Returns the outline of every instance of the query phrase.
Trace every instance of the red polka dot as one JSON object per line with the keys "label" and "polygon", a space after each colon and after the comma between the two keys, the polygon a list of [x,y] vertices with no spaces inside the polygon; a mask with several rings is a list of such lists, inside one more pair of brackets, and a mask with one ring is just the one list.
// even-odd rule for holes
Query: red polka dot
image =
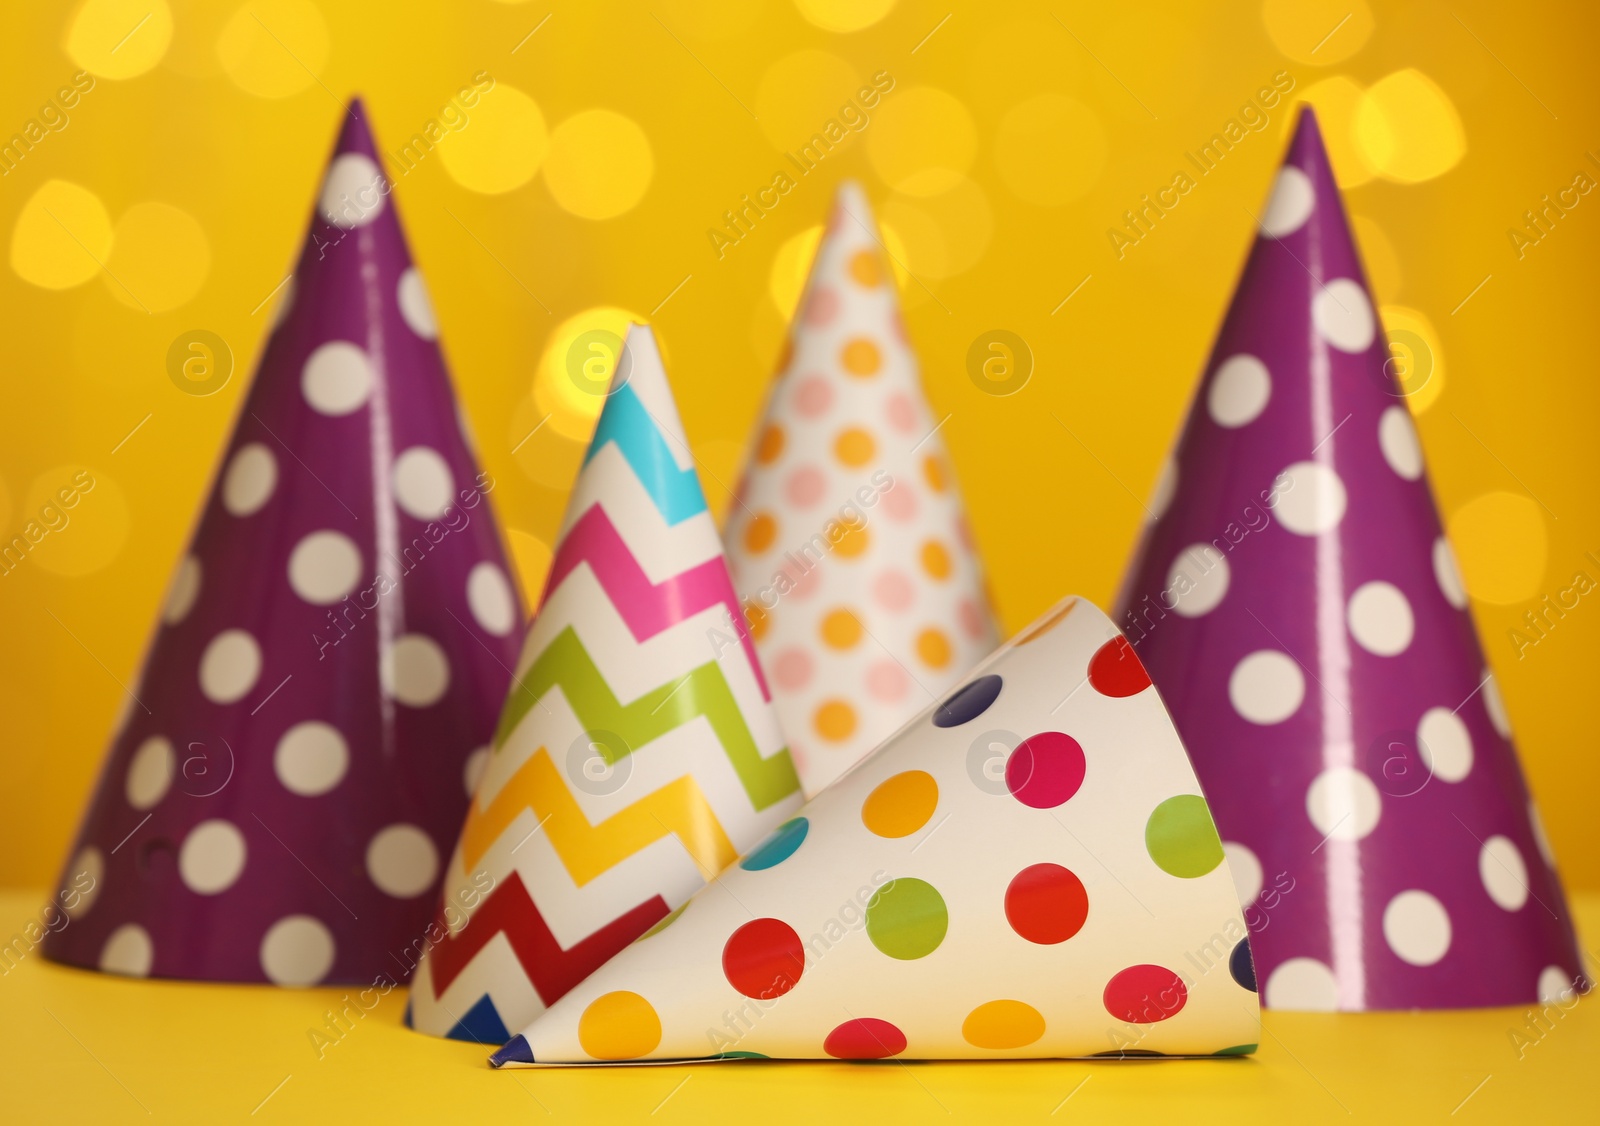
{"label": "red polka dot", "polygon": [[1008,921],[1015,932],[1030,942],[1047,945],[1060,943],[1074,936],[1083,926],[1088,914],[1087,892],[1078,877],[1067,868],[1051,863],[1041,863],[1025,868],[1012,879],[1005,894],[1005,910]]}
{"label": "red polka dot", "polygon": [[1113,976],[1103,992],[1104,1007],[1114,1018],[1131,1023],[1148,1024],[1166,1020],[1181,1011],[1187,1001],[1187,989],[1178,974],[1164,967],[1151,964],[1141,964],[1126,968]]}
{"label": "red polka dot", "polygon": [[1075,739],[1061,732],[1044,732],[1025,739],[1011,753],[1006,762],[1006,783],[1011,793],[1025,805],[1038,809],[1054,808],[1069,800],[1080,788],[1086,772],[1086,760],[1081,747]]}
{"label": "red polka dot", "polygon": [[848,1021],[836,1027],[827,1037],[824,1043],[824,1052],[835,1058],[849,1060],[869,1060],[889,1058],[904,1051],[907,1045],[906,1037],[896,1026],[884,1020],[873,1018],[862,1018]]}
{"label": "red polka dot", "polygon": [[1150,677],[1126,638],[1119,635],[1101,646],[1092,657],[1088,667],[1088,678],[1092,686],[1102,695],[1121,698],[1135,695],[1151,685]]}
{"label": "red polka dot", "polygon": [[805,951],[799,937],[791,927],[777,919],[763,918],[745,924],[733,933],[724,947],[722,962],[726,979],[743,995],[754,998],[774,998],[787,994],[798,982],[804,969]]}

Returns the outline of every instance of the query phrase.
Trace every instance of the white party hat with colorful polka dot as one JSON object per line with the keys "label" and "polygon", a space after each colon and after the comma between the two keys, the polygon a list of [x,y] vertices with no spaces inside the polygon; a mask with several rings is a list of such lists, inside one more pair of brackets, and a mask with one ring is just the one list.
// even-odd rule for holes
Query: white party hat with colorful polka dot
{"label": "white party hat with colorful polka dot", "polygon": [[1465,592],[1427,480],[1421,447],[1386,346],[1313,113],[1303,111],[1182,435],[1152,505],[1155,518],[1133,563],[1118,616],[1166,699],[1205,785],[1250,910],[1271,917],[1255,944],[1268,1008],[1342,1010],[1438,1008],[1524,1004],[1586,989],[1569,910],[1517,760],[1504,703],[1476,635]]}
{"label": "white party hat with colorful polka dot", "polygon": [[392,985],[406,973],[436,905],[443,859],[458,832],[510,675],[522,616],[488,497],[494,484],[476,465],[442,356],[431,299],[409,253],[362,105],[349,106],[294,273],[285,281],[270,336],[165,606],[62,879],[77,892],[69,924],[49,937],[44,950],[57,961],[129,975],[299,985],[328,982]]}
{"label": "white party hat with colorful polka dot", "polygon": [[1260,1030],[1248,933],[1222,847],[1187,755],[1158,696],[1126,641],[1093,604],[1068,598],[983,663],[955,691],[917,716],[707,887],[567,995],[491,1057],[496,1067],[742,1058],[937,1059],[1244,1054],[1255,1050]]}
{"label": "white party hat with colorful polka dot", "polygon": [[631,327],[558,537],[540,610],[528,631],[488,764],[446,877],[444,905],[412,990],[408,1024],[432,1034],[499,1044],[664,917],[790,814],[800,803],[799,785],[752,643],[730,632],[737,604],[716,528],[702,492],[654,337],[646,326]]}
{"label": "white party hat with colorful polka dot", "polygon": [[928,407],[875,220],[862,188],[848,181],[839,189],[727,529],[729,563],[758,652],[773,680],[775,699],[806,795],[814,795],[945,690],[994,647],[997,639],[984,581],[937,419]]}

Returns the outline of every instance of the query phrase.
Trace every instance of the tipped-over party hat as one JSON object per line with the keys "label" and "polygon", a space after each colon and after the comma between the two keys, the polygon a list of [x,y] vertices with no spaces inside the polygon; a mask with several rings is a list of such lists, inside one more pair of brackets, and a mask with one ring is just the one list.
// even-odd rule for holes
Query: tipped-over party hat
{"label": "tipped-over party hat", "polygon": [[91,890],[45,951],[57,960],[131,975],[298,984],[399,978],[404,954],[432,917],[442,866],[469,800],[473,762],[483,760],[514,659],[522,614],[486,494],[494,487],[470,452],[438,343],[431,299],[410,257],[361,104],[352,103],[323,184],[306,242],[186,556],[177,570],[124,723],[117,734],[62,881]]}
{"label": "tipped-over party hat", "polygon": [[446,878],[443,913],[429,934],[431,948],[416,977],[408,1020],[420,1031],[500,1043],[684,901],[786,817],[799,804],[799,783],[752,646],[731,634],[737,604],[714,523],[704,499],[651,330],[631,327],[557,543],[541,607],[528,633],[489,761]]}
{"label": "tipped-over party hat", "polygon": [[982,575],[942,438],[923,394],[916,357],[907,341],[893,283],[869,205],[857,184],[841,186],[761,424],[728,532],[729,565],[768,673],[805,792],[814,796],[993,649],[996,639]]}
{"label": "tipped-over party hat", "polygon": [[1314,117],[1304,110],[1262,217],[1259,231],[1180,439],[1152,503],[1156,515],[1131,568],[1117,615],[1166,700],[1207,790],[1245,901],[1271,919],[1254,941],[1265,1006],[1288,1009],[1406,1009],[1523,1004],[1571,987],[1581,972],[1568,909],[1517,760],[1501,695],[1480,648],[1451,548],[1442,531],[1410,412],[1387,366],[1388,354]]}
{"label": "tipped-over party hat", "polygon": [[1240,1054],[1255,1050],[1259,1025],[1249,941],[1222,847],[1187,756],[1160,699],[1126,642],[1091,603],[1069,598],[982,664],[955,693],[924,711],[672,916],[570,993],[492,1057],[496,1065],[751,1057],[870,1059]]}

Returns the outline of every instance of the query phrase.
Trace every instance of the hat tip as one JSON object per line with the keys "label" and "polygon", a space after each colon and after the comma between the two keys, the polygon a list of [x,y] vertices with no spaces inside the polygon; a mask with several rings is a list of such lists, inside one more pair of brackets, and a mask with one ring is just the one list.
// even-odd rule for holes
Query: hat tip
{"label": "hat tip", "polygon": [[488,1061],[491,1067],[498,1069],[512,1063],[531,1064],[535,1062],[531,1048],[524,1035],[518,1034],[490,1056]]}

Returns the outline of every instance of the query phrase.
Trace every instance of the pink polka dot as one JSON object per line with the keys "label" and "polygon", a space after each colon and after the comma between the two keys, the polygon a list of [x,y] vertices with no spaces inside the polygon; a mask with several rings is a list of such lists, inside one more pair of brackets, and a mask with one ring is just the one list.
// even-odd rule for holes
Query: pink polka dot
{"label": "pink polka dot", "polygon": [[814,665],[811,656],[802,649],[792,648],[784,651],[778,655],[772,666],[773,677],[779,686],[787,690],[798,690],[804,688],[813,675]]}
{"label": "pink polka dot", "polygon": [[785,493],[790,503],[799,508],[808,508],[816,504],[822,497],[827,485],[826,475],[816,465],[804,465],[793,471],[788,477],[785,483]]}
{"label": "pink polka dot", "polygon": [[866,684],[869,693],[873,698],[886,703],[896,703],[905,698],[909,688],[909,679],[904,669],[897,663],[891,660],[884,660],[875,664],[867,671]]}
{"label": "pink polka dot", "polygon": [[902,572],[895,570],[888,570],[879,575],[874,581],[872,589],[873,596],[880,605],[893,612],[900,612],[910,608],[914,595],[914,589],[911,580]]}
{"label": "pink polka dot", "polygon": [[805,378],[798,383],[793,393],[793,405],[796,412],[804,418],[817,418],[826,413],[832,405],[834,397],[833,388],[823,376],[813,375]]}
{"label": "pink polka dot", "polygon": [[964,515],[957,518],[956,525],[956,535],[959,543],[968,551],[974,551],[974,540],[969,522]]}
{"label": "pink polka dot", "polygon": [[791,566],[783,568],[795,586],[787,596],[797,600],[806,600],[813,596],[820,587],[822,576],[822,567],[818,564],[813,564],[804,570]]}
{"label": "pink polka dot", "polygon": [[824,326],[831,322],[837,314],[840,306],[840,299],[836,291],[829,287],[821,287],[812,293],[807,303],[804,315],[806,323],[817,326]]}
{"label": "pink polka dot", "polygon": [[893,427],[903,433],[910,434],[915,432],[918,420],[915,406],[909,396],[901,391],[889,396],[885,408],[885,413],[888,420]]}
{"label": "pink polka dot", "polygon": [[962,628],[967,635],[975,640],[981,638],[985,632],[984,616],[974,601],[969,598],[964,598],[959,604],[957,613]]}
{"label": "pink polka dot", "polygon": [[1036,809],[1056,808],[1070,799],[1081,788],[1086,772],[1086,758],[1078,742],[1066,733],[1047,731],[1023,740],[1008,757],[1005,770],[1007,785],[1013,795],[1023,804]]}
{"label": "pink polka dot", "polygon": [[881,502],[888,517],[896,522],[905,523],[913,519],[917,509],[916,498],[911,485],[906,480],[897,480],[893,486],[881,494]]}

